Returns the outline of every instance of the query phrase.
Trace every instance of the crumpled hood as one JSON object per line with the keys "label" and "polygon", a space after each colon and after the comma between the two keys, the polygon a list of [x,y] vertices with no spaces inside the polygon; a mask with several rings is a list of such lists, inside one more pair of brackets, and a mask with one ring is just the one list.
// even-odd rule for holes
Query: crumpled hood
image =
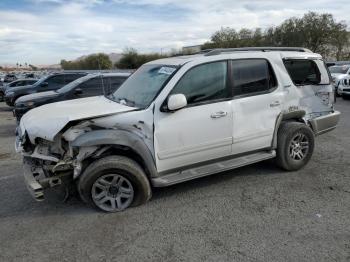
{"label": "crumpled hood", "polygon": [[16,104],[25,102],[34,101],[46,97],[44,98],[49,98],[58,96],[60,94],[54,91],[45,91],[47,92],[43,92],[31,94],[23,96],[22,96],[16,100]]}
{"label": "crumpled hood", "polygon": [[137,108],[126,106],[112,101],[102,96],[97,97],[91,97],[60,102],[45,105],[32,109],[23,116],[20,122],[20,126],[22,135],[26,131],[31,142],[34,143],[35,138],[39,137],[47,140],[52,141],[57,133],[63,129],[70,121],[87,119],[109,115],[124,112],[136,110]]}

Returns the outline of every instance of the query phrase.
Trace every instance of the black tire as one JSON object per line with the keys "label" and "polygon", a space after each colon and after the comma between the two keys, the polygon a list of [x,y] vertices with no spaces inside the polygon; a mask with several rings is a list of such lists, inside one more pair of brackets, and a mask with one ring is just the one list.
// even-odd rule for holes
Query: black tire
{"label": "black tire", "polygon": [[4,100],[4,93],[0,91],[0,102],[3,102]]}
{"label": "black tire", "polygon": [[[95,161],[88,166],[80,177],[77,183],[78,192],[83,201],[98,209],[108,212],[112,212],[123,211],[121,210],[107,210],[102,208],[95,203],[92,197],[92,189],[95,182],[102,177],[112,173],[122,177],[131,183],[133,191],[133,196],[131,204],[128,206],[137,206],[145,203],[151,198],[152,192],[150,183],[145,173],[138,163],[131,159],[123,156],[109,156]],[[128,208],[126,207],[122,209]]]}
{"label": "black tire", "polygon": [[[314,134],[310,127],[302,123],[294,122],[286,122],[282,123],[278,131],[277,144],[277,152],[276,161],[278,166],[288,171],[293,171],[298,170],[305,166],[311,158],[314,148]],[[302,137],[304,137],[302,141],[296,143],[296,138],[297,140]],[[305,149],[307,141],[308,149]],[[299,154],[295,154],[296,151]],[[302,155],[304,157],[299,157]]]}
{"label": "black tire", "polygon": [[348,95],[343,94],[342,96],[344,100],[349,100],[350,98],[350,96]]}
{"label": "black tire", "polygon": [[338,92],[338,87],[335,87],[335,97],[340,97],[341,96]]}

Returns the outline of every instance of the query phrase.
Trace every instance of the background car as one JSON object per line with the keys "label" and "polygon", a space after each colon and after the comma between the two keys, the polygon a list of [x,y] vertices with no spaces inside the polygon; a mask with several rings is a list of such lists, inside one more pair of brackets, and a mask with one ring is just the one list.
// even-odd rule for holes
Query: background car
{"label": "background car", "polygon": [[335,86],[335,93],[338,95],[337,89],[341,80],[350,75],[350,64],[346,64],[342,65],[337,65],[329,67],[329,70],[331,74],[333,82],[334,82]]}
{"label": "background car", "polygon": [[37,82],[38,80],[39,79],[30,78],[26,78],[28,79],[24,79],[16,80],[10,83],[6,84],[5,84],[2,86],[0,86],[0,101],[2,101],[4,100],[4,96],[7,89],[14,87],[20,86],[31,85]]}
{"label": "background car", "polygon": [[347,76],[340,80],[337,91],[338,95],[343,97],[345,99],[350,99],[350,76]]}
{"label": "background car", "polygon": [[16,100],[15,105],[14,114],[18,120],[28,111],[33,108],[46,104],[56,102],[67,100],[82,98],[101,95],[108,95],[115,91],[130,75],[130,73],[105,73],[101,74],[90,74],[86,76],[80,78],[59,89],[55,91],[50,91],[39,93],[23,96]]}
{"label": "background car", "polygon": [[16,80],[17,80],[17,78],[15,74],[6,74],[4,78],[4,81],[2,82],[7,83],[12,82]]}
{"label": "background car", "polygon": [[5,95],[5,101],[8,106],[13,106],[15,102],[19,97],[30,94],[48,91],[56,90],[69,83],[81,77],[86,75],[88,73],[82,72],[78,72],[74,73],[58,73],[52,74],[42,78],[34,84],[32,85],[14,87],[6,90]]}

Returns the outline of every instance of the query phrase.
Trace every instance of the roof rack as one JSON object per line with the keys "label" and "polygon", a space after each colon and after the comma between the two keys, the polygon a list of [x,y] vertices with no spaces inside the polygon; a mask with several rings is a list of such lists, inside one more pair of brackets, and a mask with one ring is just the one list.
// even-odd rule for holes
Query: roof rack
{"label": "roof rack", "polygon": [[213,49],[203,50],[199,53],[204,53],[204,56],[209,56],[218,55],[222,53],[231,52],[251,51],[259,51],[263,52],[274,51],[284,51],[303,52],[307,52],[312,53],[312,51],[308,49],[304,48],[296,47],[245,47],[243,48],[229,48]]}

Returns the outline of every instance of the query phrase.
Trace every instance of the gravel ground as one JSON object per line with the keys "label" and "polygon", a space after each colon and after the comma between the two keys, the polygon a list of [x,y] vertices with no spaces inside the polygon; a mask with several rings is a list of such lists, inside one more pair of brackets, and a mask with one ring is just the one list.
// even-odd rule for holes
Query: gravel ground
{"label": "gravel ground", "polygon": [[350,261],[350,101],[339,99],[336,108],[342,112],[341,124],[335,131],[318,137],[313,158],[305,168],[297,172],[282,172],[269,161],[154,191],[152,200],[145,205],[114,214],[106,214],[88,208],[78,198],[71,198],[68,202],[62,203],[58,193],[44,202],[35,202],[28,193],[23,182],[20,157],[13,151],[15,122],[10,110],[4,103],[0,104],[0,261],[193,261]]}

